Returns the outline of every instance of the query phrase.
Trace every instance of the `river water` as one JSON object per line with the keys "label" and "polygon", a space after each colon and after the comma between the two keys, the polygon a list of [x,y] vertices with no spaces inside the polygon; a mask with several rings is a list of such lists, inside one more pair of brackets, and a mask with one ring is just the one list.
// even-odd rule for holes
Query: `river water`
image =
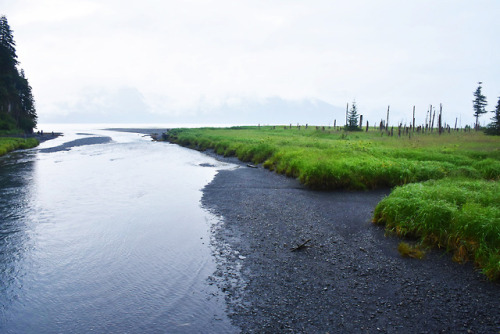
{"label": "river water", "polygon": [[[65,127],[64,136],[42,143],[37,149],[15,152],[0,158],[0,333],[232,333],[238,330],[230,324],[226,314],[224,298],[207,279],[215,270],[216,265],[210,244],[210,227],[218,220],[201,207],[202,188],[213,179],[218,170],[235,167],[217,161],[201,153],[166,143],[154,142],[140,134],[84,128],[80,129]],[[76,142],[80,144],[97,142],[101,144],[75,146],[62,150],[60,145]]]}

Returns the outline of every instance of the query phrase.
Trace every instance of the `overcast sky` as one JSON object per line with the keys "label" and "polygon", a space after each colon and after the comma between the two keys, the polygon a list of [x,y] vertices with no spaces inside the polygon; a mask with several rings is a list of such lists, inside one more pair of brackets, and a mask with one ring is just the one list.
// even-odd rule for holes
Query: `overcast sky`
{"label": "overcast sky", "polygon": [[[489,101],[488,110],[494,109],[500,95],[500,19],[500,1],[496,0],[413,0],[287,1],[193,0],[189,1],[149,0],[0,0],[0,14],[5,14],[14,33],[19,60],[33,88],[40,122],[62,119],[73,120],[72,115],[103,116],[103,120],[115,121],[110,115],[123,113],[125,121],[137,121],[147,114],[159,115],[164,122],[182,121],[196,123],[200,115],[211,116],[217,124],[230,119],[243,123],[247,120],[261,119],[261,123],[276,121],[297,123],[310,116],[311,122],[332,123],[332,118],[341,119],[346,103],[356,100],[359,112],[375,122],[385,117],[387,105],[391,105],[391,121],[410,121],[413,104],[417,110],[417,122],[423,122],[428,106],[442,104],[446,119],[454,124],[455,117],[461,117],[463,125],[473,122],[472,99],[478,81],[483,81],[483,91]],[[304,118],[287,117],[286,107],[309,105]],[[273,112],[280,113],[284,118],[272,119]],[[251,118],[251,106],[260,114]],[[481,117],[483,122],[489,122],[491,115]]]}

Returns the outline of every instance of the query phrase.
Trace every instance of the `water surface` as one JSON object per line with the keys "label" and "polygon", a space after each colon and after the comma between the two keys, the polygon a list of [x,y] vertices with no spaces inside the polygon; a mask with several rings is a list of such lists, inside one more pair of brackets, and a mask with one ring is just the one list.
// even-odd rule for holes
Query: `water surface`
{"label": "water surface", "polygon": [[[89,129],[66,129],[64,136],[44,143],[37,149],[13,153],[0,159],[0,332],[5,333],[106,333],[229,333],[237,331],[230,323],[225,313],[224,299],[206,279],[216,270],[210,247],[210,226],[217,220],[200,206],[201,190],[221,168],[234,168],[197,152],[166,143],[154,142],[139,134]],[[76,140],[111,136],[111,141],[99,144],[75,146],[69,149],[50,149]]]}

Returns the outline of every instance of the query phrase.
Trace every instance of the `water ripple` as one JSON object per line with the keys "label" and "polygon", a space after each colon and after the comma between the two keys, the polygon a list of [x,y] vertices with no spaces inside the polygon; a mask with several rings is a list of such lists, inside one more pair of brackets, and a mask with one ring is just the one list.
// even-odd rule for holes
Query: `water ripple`
{"label": "water ripple", "polygon": [[[131,134],[120,134],[119,141],[113,141],[111,133],[95,137],[79,138],[51,148],[28,151],[0,161],[0,307],[0,333],[28,333],[35,327],[37,333],[70,332],[77,333],[97,332],[116,333],[132,332],[149,333],[165,332],[182,333],[236,333],[225,314],[224,298],[210,298],[217,294],[216,288],[208,284],[207,279],[216,268],[208,243],[210,238],[207,212],[200,207],[201,188],[212,179],[218,169],[229,167],[201,154],[172,145],[151,142]],[[62,151],[83,144],[78,150]]]}

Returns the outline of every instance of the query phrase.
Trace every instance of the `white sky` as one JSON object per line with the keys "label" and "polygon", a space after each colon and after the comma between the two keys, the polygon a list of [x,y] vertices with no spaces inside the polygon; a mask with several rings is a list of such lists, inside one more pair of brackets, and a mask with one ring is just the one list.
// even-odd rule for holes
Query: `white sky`
{"label": "white sky", "polygon": [[[461,117],[463,124],[473,122],[472,99],[478,81],[483,81],[483,93],[487,96],[489,111],[494,108],[500,95],[500,42],[500,0],[352,0],[348,1],[290,0],[192,0],[180,1],[158,0],[0,0],[0,14],[5,14],[14,33],[19,61],[33,87],[39,118],[101,108],[103,112],[133,103],[138,113],[149,111],[170,117],[210,112],[222,105],[229,106],[272,97],[298,101],[306,99],[321,100],[342,108],[355,99],[360,112],[375,121],[385,117],[387,105],[391,105],[391,121],[408,121],[414,104],[417,109],[417,122],[423,122],[428,106],[443,103],[445,119],[454,124],[455,117]],[[484,115],[481,120],[488,123],[491,115]],[[324,123],[332,122],[327,115]]]}

